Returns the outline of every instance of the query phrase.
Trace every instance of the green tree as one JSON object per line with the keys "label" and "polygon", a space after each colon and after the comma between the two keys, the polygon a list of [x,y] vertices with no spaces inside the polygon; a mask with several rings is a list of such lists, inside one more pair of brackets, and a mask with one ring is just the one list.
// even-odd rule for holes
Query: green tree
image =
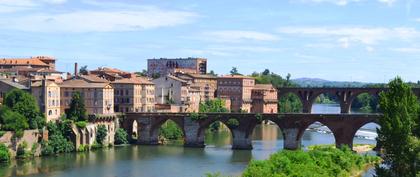
{"label": "green tree", "polygon": [[107,129],[105,125],[99,125],[97,129],[96,136],[96,141],[101,145],[105,145],[103,144],[105,139],[107,135]]}
{"label": "green tree", "polygon": [[29,93],[22,90],[17,89],[13,89],[13,90],[7,93],[5,97],[5,101],[4,101],[6,106],[12,109],[12,111],[16,112],[24,116],[27,120],[29,124],[29,128],[34,129],[36,129],[44,127],[46,122],[45,116],[41,113],[37,103],[34,97],[30,94]]}
{"label": "green tree", "polygon": [[216,76],[218,75],[212,70],[210,70],[209,75]]}
{"label": "green tree", "polygon": [[128,135],[127,133],[124,129],[120,128],[118,128],[114,136],[115,142],[115,144],[127,144],[128,142],[128,138],[127,140]]}
{"label": "green tree", "polygon": [[79,73],[83,75],[87,75],[88,73],[88,67],[89,66],[85,65],[83,66],[79,69]]}
{"label": "green tree", "polygon": [[1,106],[0,109],[0,124],[2,124],[1,128],[4,130],[14,131],[16,137],[22,137],[23,135],[23,131],[29,128],[29,125],[27,119],[22,115],[16,112],[14,112],[9,108],[5,106]]}
{"label": "green tree", "polygon": [[270,70],[269,69],[265,69],[262,73],[262,75],[269,75],[270,74]]}
{"label": "green tree", "polygon": [[70,152],[74,150],[74,146],[73,143],[66,138],[69,130],[70,131],[71,131],[66,122],[62,122],[58,123],[49,122],[47,125],[48,135],[49,133],[48,141],[45,141],[41,142],[41,150],[43,155],[51,155]]}
{"label": "green tree", "polygon": [[219,98],[215,98],[217,99],[209,100],[199,104],[199,112],[204,113],[211,113],[211,112],[215,113],[228,112],[228,111],[225,106],[225,101]]}
{"label": "green tree", "polygon": [[389,91],[380,93],[379,104],[384,116],[378,121],[381,128],[377,130],[378,134],[378,139],[377,137],[378,144],[380,144],[384,151],[383,158],[383,163],[388,167],[377,167],[377,175],[379,176],[412,177],[420,174],[416,172],[420,169],[417,160],[420,158],[419,153],[418,139],[414,135],[419,136],[418,131],[417,124],[419,116],[420,107],[416,97],[413,93],[409,85],[404,83],[401,78],[398,77],[389,83]]}
{"label": "green tree", "polygon": [[236,67],[232,67],[231,71],[230,72],[231,75],[243,75],[239,73],[237,68]]}
{"label": "green tree", "polygon": [[85,107],[84,100],[81,95],[80,92],[74,92],[72,96],[72,99],[70,104],[70,108],[68,109],[66,113],[68,117],[68,119],[75,121],[86,121],[87,119],[87,115]]}
{"label": "green tree", "polygon": [[145,77],[147,76],[147,70],[144,69],[140,72],[136,72],[134,73],[138,76]]}
{"label": "green tree", "polygon": [[8,149],[4,144],[0,143],[0,164],[2,163],[6,163],[10,162],[10,154]]}

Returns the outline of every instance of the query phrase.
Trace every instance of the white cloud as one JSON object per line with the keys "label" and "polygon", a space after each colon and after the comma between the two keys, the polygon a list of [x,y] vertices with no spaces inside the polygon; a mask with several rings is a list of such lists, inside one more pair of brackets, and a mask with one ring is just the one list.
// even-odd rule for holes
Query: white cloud
{"label": "white cloud", "polygon": [[382,41],[387,40],[393,39],[402,40],[411,40],[420,37],[420,32],[414,28],[401,27],[395,28],[385,28],[377,27],[379,28],[356,27],[283,27],[278,29],[278,32],[289,35],[294,35],[306,37],[311,37],[320,38],[324,40],[334,40],[340,44],[343,48],[347,48],[353,43],[357,43],[372,46],[370,45],[375,45]]}
{"label": "white cloud", "polygon": [[[293,1],[298,1],[304,3],[331,3],[336,5],[343,6],[347,5],[351,3],[355,3],[364,1],[368,1],[366,0],[295,0]],[[397,0],[377,0],[377,2],[387,4],[389,6],[390,6]]]}
{"label": "white cloud", "polygon": [[0,13],[9,13],[21,11],[29,10],[40,7],[44,4],[62,4],[68,1],[66,0],[0,0]]}
{"label": "white cloud", "polygon": [[41,32],[100,32],[123,31],[131,31],[154,28],[172,26],[189,23],[198,16],[194,13],[182,11],[167,10],[149,6],[132,10],[106,11],[78,11],[66,13],[54,14],[45,14],[41,13],[35,14],[30,14],[25,16],[17,17],[13,19],[7,18],[0,18],[0,28],[28,31]]}
{"label": "white cloud", "polygon": [[206,39],[225,42],[236,42],[245,40],[266,41],[275,41],[280,39],[276,36],[272,34],[259,32],[253,31],[233,30],[223,30],[221,31],[212,31],[204,32],[203,34]]}
{"label": "white cloud", "polygon": [[420,53],[420,47],[407,47],[405,48],[395,48],[391,49],[391,50],[403,53],[407,53],[418,54]]}

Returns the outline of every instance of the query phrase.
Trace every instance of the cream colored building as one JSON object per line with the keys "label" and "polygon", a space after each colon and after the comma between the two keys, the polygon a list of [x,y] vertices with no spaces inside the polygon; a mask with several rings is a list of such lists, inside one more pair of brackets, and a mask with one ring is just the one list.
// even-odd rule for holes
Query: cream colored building
{"label": "cream colored building", "polygon": [[172,75],[166,75],[168,76],[161,77],[152,81],[156,85],[155,97],[156,103],[161,105],[166,104],[172,105],[180,107],[179,112],[198,112],[200,99],[199,89],[191,88],[191,82],[184,80]]}
{"label": "cream colored building", "polygon": [[217,87],[217,77],[215,76],[210,75],[206,74],[189,74],[191,73],[182,74],[178,73],[177,76],[178,77],[191,83],[190,87],[195,89],[198,90],[199,94],[199,101],[202,102],[212,100],[215,98]]}
{"label": "cream colored building", "polygon": [[114,88],[115,106],[115,112],[155,112],[155,87],[153,83],[144,78],[136,77],[134,78],[125,78],[116,80],[111,83]]}
{"label": "cream colored building", "polygon": [[65,81],[59,85],[61,94],[61,112],[65,112],[65,110],[69,108],[71,102],[72,96],[74,92],[80,92],[82,97],[84,98],[85,107],[88,114],[114,114],[114,90],[112,86],[108,83],[90,83],[84,80],[80,79],[71,79]]}
{"label": "cream colored building", "polygon": [[43,112],[47,120],[47,122],[51,121],[55,121],[59,119],[61,115],[60,104],[60,87],[55,83],[51,81],[42,80],[40,81],[36,81],[31,84],[31,92],[37,101],[40,108],[41,112]]}

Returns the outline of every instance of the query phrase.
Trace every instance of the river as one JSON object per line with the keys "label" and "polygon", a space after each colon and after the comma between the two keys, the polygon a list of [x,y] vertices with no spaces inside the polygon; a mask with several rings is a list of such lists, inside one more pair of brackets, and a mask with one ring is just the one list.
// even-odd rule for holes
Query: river
{"label": "river", "polygon": [[[26,162],[14,161],[8,166],[4,165],[0,167],[0,176],[22,176],[45,177],[85,177],[83,176],[123,177],[199,177],[208,172],[219,172],[225,175],[239,176],[251,159],[266,159],[273,153],[282,149],[283,145],[281,130],[275,125],[260,125],[255,128],[253,135],[253,150],[231,150],[231,136],[229,131],[223,131],[216,133],[207,133],[205,141],[207,145],[205,148],[185,148],[180,145],[171,145],[149,146],[134,145],[117,147],[88,152],[64,154],[51,157],[40,157]],[[303,136],[302,143],[304,147],[316,144],[334,144],[334,138],[323,125],[312,124],[316,130],[307,130]],[[313,112],[334,113],[340,108],[336,105],[314,105]],[[377,144],[374,139],[359,136],[354,139],[354,143],[361,144]],[[375,133],[375,125],[369,125],[362,128],[365,132]],[[328,131],[319,131],[324,129]]]}

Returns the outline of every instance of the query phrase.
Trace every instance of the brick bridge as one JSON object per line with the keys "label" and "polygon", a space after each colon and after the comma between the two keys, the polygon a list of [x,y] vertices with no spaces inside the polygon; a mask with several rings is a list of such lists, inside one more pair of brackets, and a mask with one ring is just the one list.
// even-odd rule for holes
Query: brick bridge
{"label": "brick bridge", "polygon": [[[313,103],[318,96],[322,94],[328,94],[333,95],[337,97],[341,108],[341,113],[350,113],[352,101],[353,102],[357,96],[363,93],[368,93],[368,94],[377,96],[380,92],[388,90],[385,88],[331,88],[327,87],[323,88],[299,87],[301,88],[278,88],[278,99],[285,95],[290,93],[294,94],[298,96],[303,106],[302,113],[311,113]],[[420,96],[420,88],[413,88],[414,95]]]}
{"label": "brick bridge", "polygon": [[[332,132],[335,138],[336,146],[347,145],[352,148],[353,143],[353,139],[357,130],[367,123],[376,122],[381,116],[381,114],[308,114],[304,113],[284,114],[251,114],[229,113],[200,113],[198,117],[203,118],[198,120],[190,117],[197,118],[197,114],[181,113],[126,113],[121,126],[126,130],[130,136],[133,132],[133,125],[136,120],[137,124],[137,140],[133,140],[138,144],[157,145],[158,143],[159,128],[168,120],[174,121],[182,130],[184,134],[184,145],[188,147],[205,147],[204,141],[205,131],[211,123],[219,121],[225,124],[231,131],[233,140],[232,149],[252,149],[252,142],[251,135],[255,126],[263,120],[269,120],[277,124],[283,133],[284,143],[284,149],[289,149],[294,150],[300,148],[302,136],[307,127],[315,122],[319,122],[328,127]],[[239,124],[232,124],[230,119],[236,119]]]}

